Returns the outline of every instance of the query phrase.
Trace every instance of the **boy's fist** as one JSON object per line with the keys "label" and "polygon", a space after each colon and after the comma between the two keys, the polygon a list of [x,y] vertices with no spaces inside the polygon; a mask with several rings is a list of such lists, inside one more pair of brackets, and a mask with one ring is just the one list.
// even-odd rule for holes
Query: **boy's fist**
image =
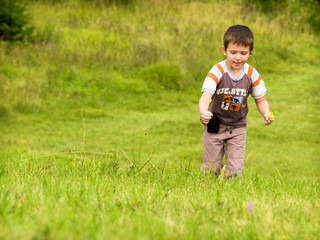
{"label": "boy's fist", "polygon": [[208,123],[212,117],[214,115],[209,111],[204,111],[206,112],[202,112],[200,115],[200,119],[204,124],[208,124]]}
{"label": "boy's fist", "polygon": [[269,112],[270,113],[266,113],[264,116],[264,124],[267,125],[271,124],[274,120],[274,116],[273,112]]}

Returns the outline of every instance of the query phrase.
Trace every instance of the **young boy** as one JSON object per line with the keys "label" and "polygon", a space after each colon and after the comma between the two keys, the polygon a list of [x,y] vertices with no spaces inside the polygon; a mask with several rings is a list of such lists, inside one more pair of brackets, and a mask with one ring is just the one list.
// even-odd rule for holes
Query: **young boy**
{"label": "young boy", "polygon": [[221,50],[227,59],[212,67],[205,79],[202,89],[202,95],[199,101],[199,108],[200,120],[204,124],[203,147],[203,164],[201,170],[204,174],[208,171],[214,171],[218,176],[223,167],[222,160],[225,153],[226,155],[226,167],[225,176],[230,177],[240,176],[244,169],[244,163],[246,132],[247,116],[248,111],[247,100],[249,93],[254,98],[258,109],[264,119],[264,125],[270,125],[275,119],[270,115],[268,103],[265,98],[266,90],[263,80],[257,71],[246,63],[253,49],[253,34],[248,27],[240,25],[230,26],[224,36],[224,45]]}

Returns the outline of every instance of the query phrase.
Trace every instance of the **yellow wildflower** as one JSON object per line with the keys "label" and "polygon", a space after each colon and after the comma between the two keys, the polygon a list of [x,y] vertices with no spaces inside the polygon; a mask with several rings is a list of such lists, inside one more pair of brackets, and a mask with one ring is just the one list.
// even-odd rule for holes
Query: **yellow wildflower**
{"label": "yellow wildflower", "polygon": [[270,118],[274,118],[274,116],[273,112],[268,113],[270,114]]}

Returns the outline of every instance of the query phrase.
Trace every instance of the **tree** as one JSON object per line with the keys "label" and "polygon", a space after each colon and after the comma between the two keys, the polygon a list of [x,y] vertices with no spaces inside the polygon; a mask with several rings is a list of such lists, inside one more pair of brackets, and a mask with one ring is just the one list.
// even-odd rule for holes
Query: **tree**
{"label": "tree", "polygon": [[20,40],[33,33],[33,27],[29,26],[30,16],[26,11],[26,7],[21,0],[0,0],[0,39],[9,41]]}

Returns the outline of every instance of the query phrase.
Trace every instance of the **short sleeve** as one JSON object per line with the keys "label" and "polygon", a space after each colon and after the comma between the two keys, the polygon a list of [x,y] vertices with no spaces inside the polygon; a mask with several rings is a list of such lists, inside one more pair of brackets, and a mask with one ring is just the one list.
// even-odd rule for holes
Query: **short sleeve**
{"label": "short sleeve", "polygon": [[201,92],[207,91],[213,94],[214,96],[217,86],[218,82],[221,77],[221,74],[217,66],[215,65],[209,72],[206,77],[202,87],[202,91]]}
{"label": "short sleeve", "polygon": [[252,94],[251,94],[254,99],[257,99],[263,97],[266,93],[267,91],[263,80],[258,72],[254,69],[253,70],[251,78],[253,83]]}

